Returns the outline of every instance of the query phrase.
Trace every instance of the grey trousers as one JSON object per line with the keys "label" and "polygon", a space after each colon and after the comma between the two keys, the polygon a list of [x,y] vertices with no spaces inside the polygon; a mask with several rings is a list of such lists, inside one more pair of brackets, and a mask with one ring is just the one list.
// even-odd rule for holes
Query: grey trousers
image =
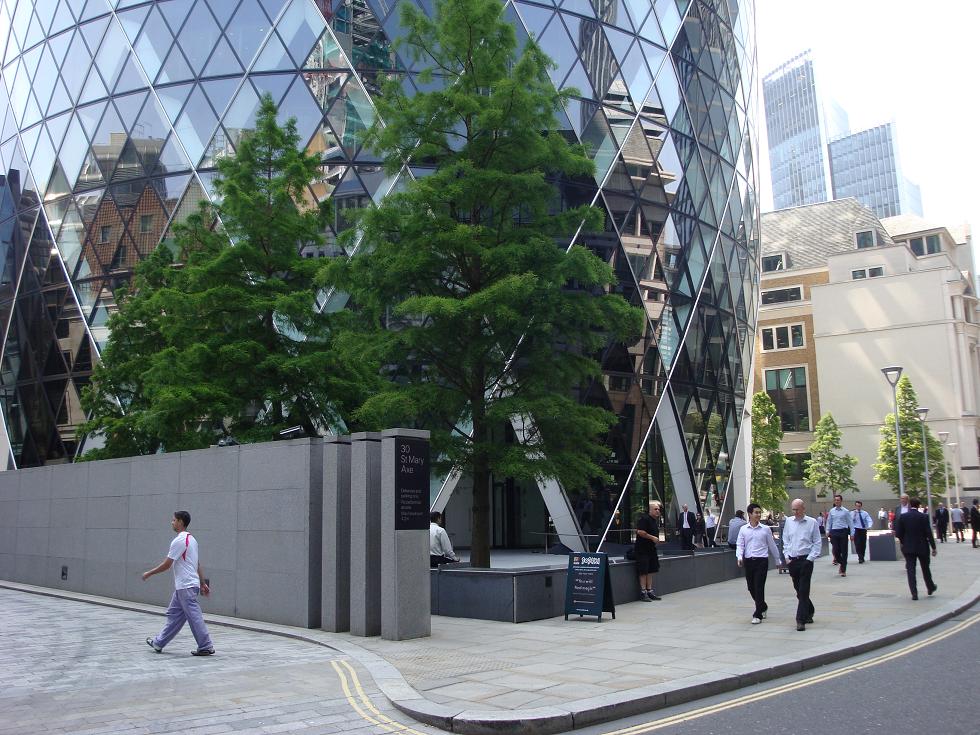
{"label": "grey trousers", "polygon": [[198,601],[199,588],[195,587],[175,590],[166,613],[167,621],[163,629],[153,640],[154,645],[163,648],[173,639],[187,622],[197,644],[198,651],[214,648]]}

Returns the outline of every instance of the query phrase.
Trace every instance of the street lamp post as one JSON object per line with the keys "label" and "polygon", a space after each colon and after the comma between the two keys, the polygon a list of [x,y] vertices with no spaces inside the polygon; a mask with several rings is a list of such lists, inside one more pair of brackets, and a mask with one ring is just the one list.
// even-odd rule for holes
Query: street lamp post
{"label": "street lamp post", "polygon": [[945,453],[947,440],[950,432],[942,431],[937,433],[943,448],[943,464],[945,484],[945,490],[947,507],[951,506],[951,498],[949,490],[948,473],[948,464]]}
{"label": "street lamp post", "polygon": [[926,420],[929,410],[927,407],[918,407],[917,410],[920,420],[922,435],[924,462],[924,468],[927,496],[927,506],[931,526],[933,516],[929,464],[928,447],[926,429]]}
{"label": "street lamp post", "polygon": [[[961,503],[958,479],[958,473],[954,467],[954,488],[957,508]],[[956,452],[957,442],[949,442],[947,445],[953,453],[955,460],[956,456]]]}
{"label": "street lamp post", "polygon": [[881,370],[892,389],[895,421],[896,445],[900,495],[905,495],[905,489],[901,443],[901,435],[898,414],[897,391],[897,384],[901,376],[903,369],[901,366],[889,366],[881,369]]}

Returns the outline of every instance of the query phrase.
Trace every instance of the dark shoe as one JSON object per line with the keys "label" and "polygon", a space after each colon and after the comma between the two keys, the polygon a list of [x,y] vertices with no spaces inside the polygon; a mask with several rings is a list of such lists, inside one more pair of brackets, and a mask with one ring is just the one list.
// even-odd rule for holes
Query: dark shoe
{"label": "dark shoe", "polygon": [[796,626],[797,631],[805,631],[805,624],[803,623],[797,623],[797,628]]}
{"label": "dark shoe", "polygon": [[911,598],[913,601],[918,600],[918,596],[917,593],[912,593]]}
{"label": "dark shoe", "polygon": [[838,574],[842,577],[846,577],[846,572],[844,571],[842,571]]}
{"label": "dark shoe", "polygon": [[154,639],[151,637],[146,637],[146,644],[152,648],[157,653],[161,653],[163,649],[159,646],[154,643]]}
{"label": "dark shoe", "polygon": [[806,625],[807,624],[812,624],[814,623],[814,619],[811,617],[805,620]]}
{"label": "dark shoe", "polygon": [[639,597],[639,601],[646,602],[650,602],[651,600],[650,599],[645,592],[641,592]]}
{"label": "dark shoe", "polygon": [[762,612],[760,616],[762,619],[766,619],[767,615],[767,613],[766,612]]}
{"label": "dark shoe", "polygon": [[865,562],[865,560],[863,559],[859,559],[859,564],[864,564]]}
{"label": "dark shoe", "polygon": [[938,590],[938,586],[936,585],[931,585],[933,586],[928,589],[928,595],[931,596]]}
{"label": "dark shoe", "polygon": [[196,650],[191,652],[191,655],[196,656],[208,656],[216,654],[215,653],[214,647],[209,649],[202,649]]}
{"label": "dark shoe", "polygon": [[651,591],[648,595],[649,599],[655,601],[660,601],[663,599],[659,596],[658,596]]}

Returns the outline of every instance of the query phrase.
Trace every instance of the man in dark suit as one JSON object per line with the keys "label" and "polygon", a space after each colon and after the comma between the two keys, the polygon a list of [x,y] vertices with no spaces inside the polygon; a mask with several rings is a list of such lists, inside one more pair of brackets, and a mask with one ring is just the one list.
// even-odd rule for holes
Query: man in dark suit
{"label": "man in dark suit", "polygon": [[972,544],[973,548],[978,548],[978,538],[980,538],[980,499],[974,499],[972,507],[970,510],[970,518],[971,528],[973,532],[972,537]]}
{"label": "man in dark suit", "polygon": [[936,533],[941,543],[945,543],[950,519],[949,510],[940,502],[934,516]]}
{"label": "man in dark suit", "polygon": [[929,596],[938,589],[933,581],[930,569],[930,546],[932,557],[937,553],[936,545],[928,515],[920,512],[921,502],[914,497],[909,503],[910,507],[908,512],[895,517],[895,535],[900,541],[903,554],[905,556],[908,581],[912,599],[917,600],[916,560],[918,559]]}
{"label": "man in dark suit", "polygon": [[688,505],[683,503],[681,512],[678,514],[676,526],[681,538],[681,548],[684,550],[694,550],[693,540],[696,523],[696,517],[695,513],[688,510]]}

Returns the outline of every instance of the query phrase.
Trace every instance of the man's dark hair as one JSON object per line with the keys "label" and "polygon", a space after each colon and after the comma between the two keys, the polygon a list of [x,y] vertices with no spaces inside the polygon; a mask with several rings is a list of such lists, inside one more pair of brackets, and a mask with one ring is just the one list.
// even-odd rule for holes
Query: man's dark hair
{"label": "man's dark hair", "polygon": [[181,521],[185,529],[189,527],[191,519],[189,512],[183,510],[179,510],[174,512],[174,518]]}
{"label": "man's dark hair", "polygon": [[859,500],[855,500],[854,503],[856,505],[861,505],[863,508],[863,501]]}
{"label": "man's dark hair", "polygon": [[834,500],[835,500],[839,498],[842,500],[843,500],[843,498],[841,494],[836,494],[833,496]]}
{"label": "man's dark hair", "polygon": [[761,506],[758,504],[754,503],[750,503],[747,508],[747,512],[750,516],[754,511],[756,509],[760,509],[761,511]]}
{"label": "man's dark hair", "polygon": [[736,516],[744,519],[744,511],[740,510],[737,510],[735,513]]}
{"label": "man's dark hair", "polygon": [[909,504],[911,508],[919,508],[921,505],[921,501],[917,498],[911,498]]}
{"label": "man's dark hair", "polygon": [[430,512],[430,521],[434,523],[439,523],[442,516],[442,514],[436,511]]}

